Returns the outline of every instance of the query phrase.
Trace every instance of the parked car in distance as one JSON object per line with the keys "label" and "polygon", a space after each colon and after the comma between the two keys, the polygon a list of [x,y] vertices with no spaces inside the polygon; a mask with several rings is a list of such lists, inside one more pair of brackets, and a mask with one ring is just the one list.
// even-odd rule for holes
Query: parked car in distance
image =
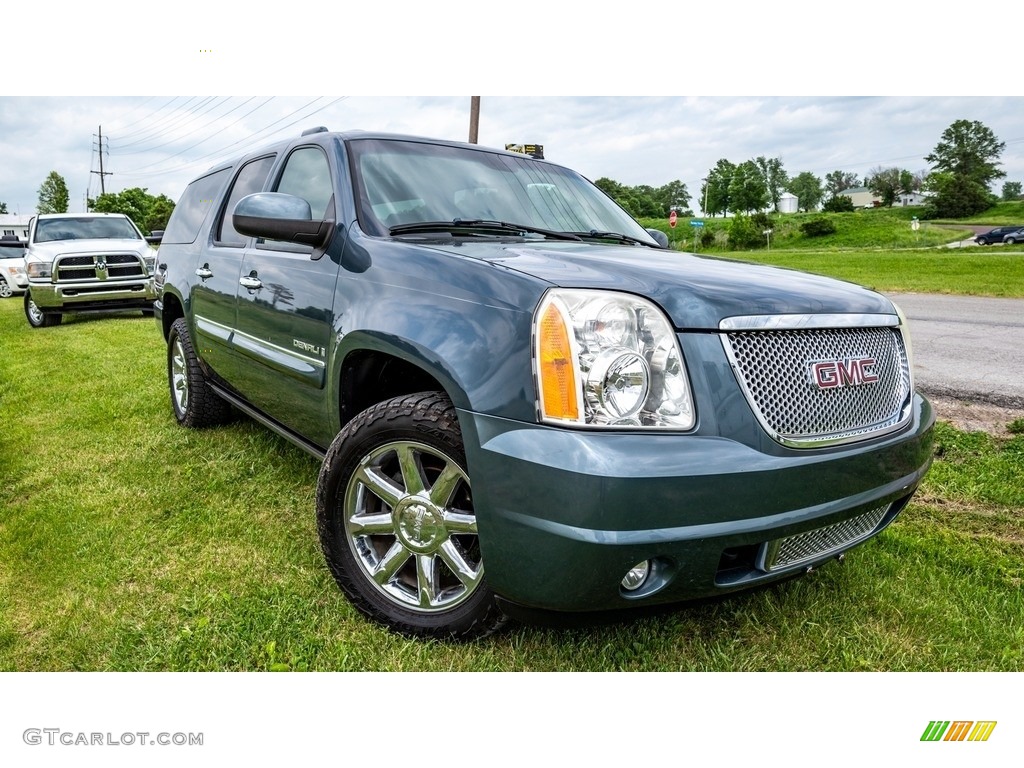
{"label": "parked car in distance", "polygon": [[419,137],[322,129],[217,165],[189,184],[170,218],[158,252],[156,320],[166,347],[170,411],[183,428],[213,427],[238,409],[321,460],[315,514],[323,555],[338,585],[359,610],[397,632],[417,637],[470,639],[491,633],[511,617],[619,611],[722,595],[790,578],[833,561],[884,530],[907,505],[932,461],[933,410],[914,389],[906,320],[890,299],[856,285],[794,271],[670,251],[592,183],[568,168],[517,153]]}
{"label": "parked car in distance", "polygon": [[39,214],[30,221],[25,267],[28,278],[28,291],[25,296],[25,315],[31,327],[44,327],[59,324],[63,314],[136,310],[151,315],[155,296],[152,275],[156,253],[129,217],[113,213]]}
{"label": "parked car in distance", "polygon": [[0,238],[0,298],[6,298],[24,292],[27,281],[25,274],[24,264],[25,244],[14,235],[5,235]]}
{"label": "parked car in distance", "polygon": [[1021,225],[997,227],[985,233],[979,234],[975,237],[975,241],[980,245],[987,245],[1002,242],[1005,235],[1019,231],[1021,229]]}
{"label": "parked car in distance", "polygon": [[1012,245],[1018,243],[1024,243],[1024,227],[1021,228],[1004,235],[1002,241],[1006,244]]}

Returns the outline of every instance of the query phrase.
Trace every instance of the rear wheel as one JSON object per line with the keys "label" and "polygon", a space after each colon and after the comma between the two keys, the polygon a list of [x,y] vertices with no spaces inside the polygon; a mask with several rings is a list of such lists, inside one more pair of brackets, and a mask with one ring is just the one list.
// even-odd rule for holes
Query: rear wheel
{"label": "rear wheel", "polygon": [[488,635],[506,622],[485,580],[471,487],[454,407],[444,394],[427,392],[387,400],[360,413],[336,437],[324,460],[317,487],[318,530],[326,560],[339,586],[360,611],[399,633],[409,636],[467,640]]}
{"label": "rear wheel", "polygon": [[193,348],[185,318],[178,318],[172,325],[168,340],[167,365],[170,396],[175,417],[179,424],[186,427],[199,428],[221,424],[229,420],[232,414],[231,406],[214,392],[207,381]]}
{"label": "rear wheel", "polygon": [[35,328],[46,327],[51,327],[60,324],[62,315],[59,313],[44,313],[36,304],[31,297],[31,293],[26,293],[24,301],[25,314],[30,326]]}

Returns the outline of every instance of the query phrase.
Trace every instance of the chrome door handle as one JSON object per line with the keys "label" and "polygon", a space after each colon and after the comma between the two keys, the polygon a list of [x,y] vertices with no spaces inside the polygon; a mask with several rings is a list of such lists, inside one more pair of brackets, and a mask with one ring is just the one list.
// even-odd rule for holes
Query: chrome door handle
{"label": "chrome door handle", "polygon": [[252,275],[248,276],[240,277],[239,284],[249,290],[256,290],[262,288],[262,282],[256,277]]}
{"label": "chrome door handle", "polygon": [[204,266],[196,269],[195,274],[202,279],[207,279],[213,276],[213,272],[209,269],[208,265],[204,265]]}

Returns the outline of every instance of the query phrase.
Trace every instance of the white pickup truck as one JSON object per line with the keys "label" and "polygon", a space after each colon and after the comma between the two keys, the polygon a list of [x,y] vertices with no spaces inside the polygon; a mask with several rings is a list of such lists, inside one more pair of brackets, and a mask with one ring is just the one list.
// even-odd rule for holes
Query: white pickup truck
{"label": "white pickup truck", "polygon": [[48,214],[36,216],[30,223],[25,265],[28,279],[28,290],[25,295],[25,313],[31,327],[46,327],[59,324],[63,314],[131,310],[152,314],[155,295],[152,278],[155,261],[155,252],[130,219],[122,214],[100,213]]}

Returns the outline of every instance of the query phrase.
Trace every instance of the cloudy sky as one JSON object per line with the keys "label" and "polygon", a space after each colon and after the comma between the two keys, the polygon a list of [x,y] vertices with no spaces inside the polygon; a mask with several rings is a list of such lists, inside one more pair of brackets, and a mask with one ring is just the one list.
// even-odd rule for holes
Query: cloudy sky
{"label": "cloudy sky", "polygon": [[[927,168],[924,158],[940,140],[943,130],[957,119],[980,120],[1007,144],[1001,161],[1008,180],[1024,181],[1024,97],[885,97],[729,96],[725,97],[482,96],[479,143],[499,147],[510,141],[543,143],[547,159],[576,169],[590,178],[609,177],[623,183],[658,185],[682,179],[696,199],[704,176],[720,157],[738,162],[761,155],[781,158],[790,176],[808,170],[820,176],[839,168],[863,176],[875,166],[898,166],[915,172]],[[0,97],[0,198],[12,213],[33,213],[40,184],[52,169],[61,174],[69,185],[71,210],[84,210],[85,198],[100,191],[98,135],[102,127],[107,191],[138,187],[177,199],[190,179],[217,161],[314,125],[391,131],[458,140],[467,140],[470,96],[215,96],[96,96]]]}

